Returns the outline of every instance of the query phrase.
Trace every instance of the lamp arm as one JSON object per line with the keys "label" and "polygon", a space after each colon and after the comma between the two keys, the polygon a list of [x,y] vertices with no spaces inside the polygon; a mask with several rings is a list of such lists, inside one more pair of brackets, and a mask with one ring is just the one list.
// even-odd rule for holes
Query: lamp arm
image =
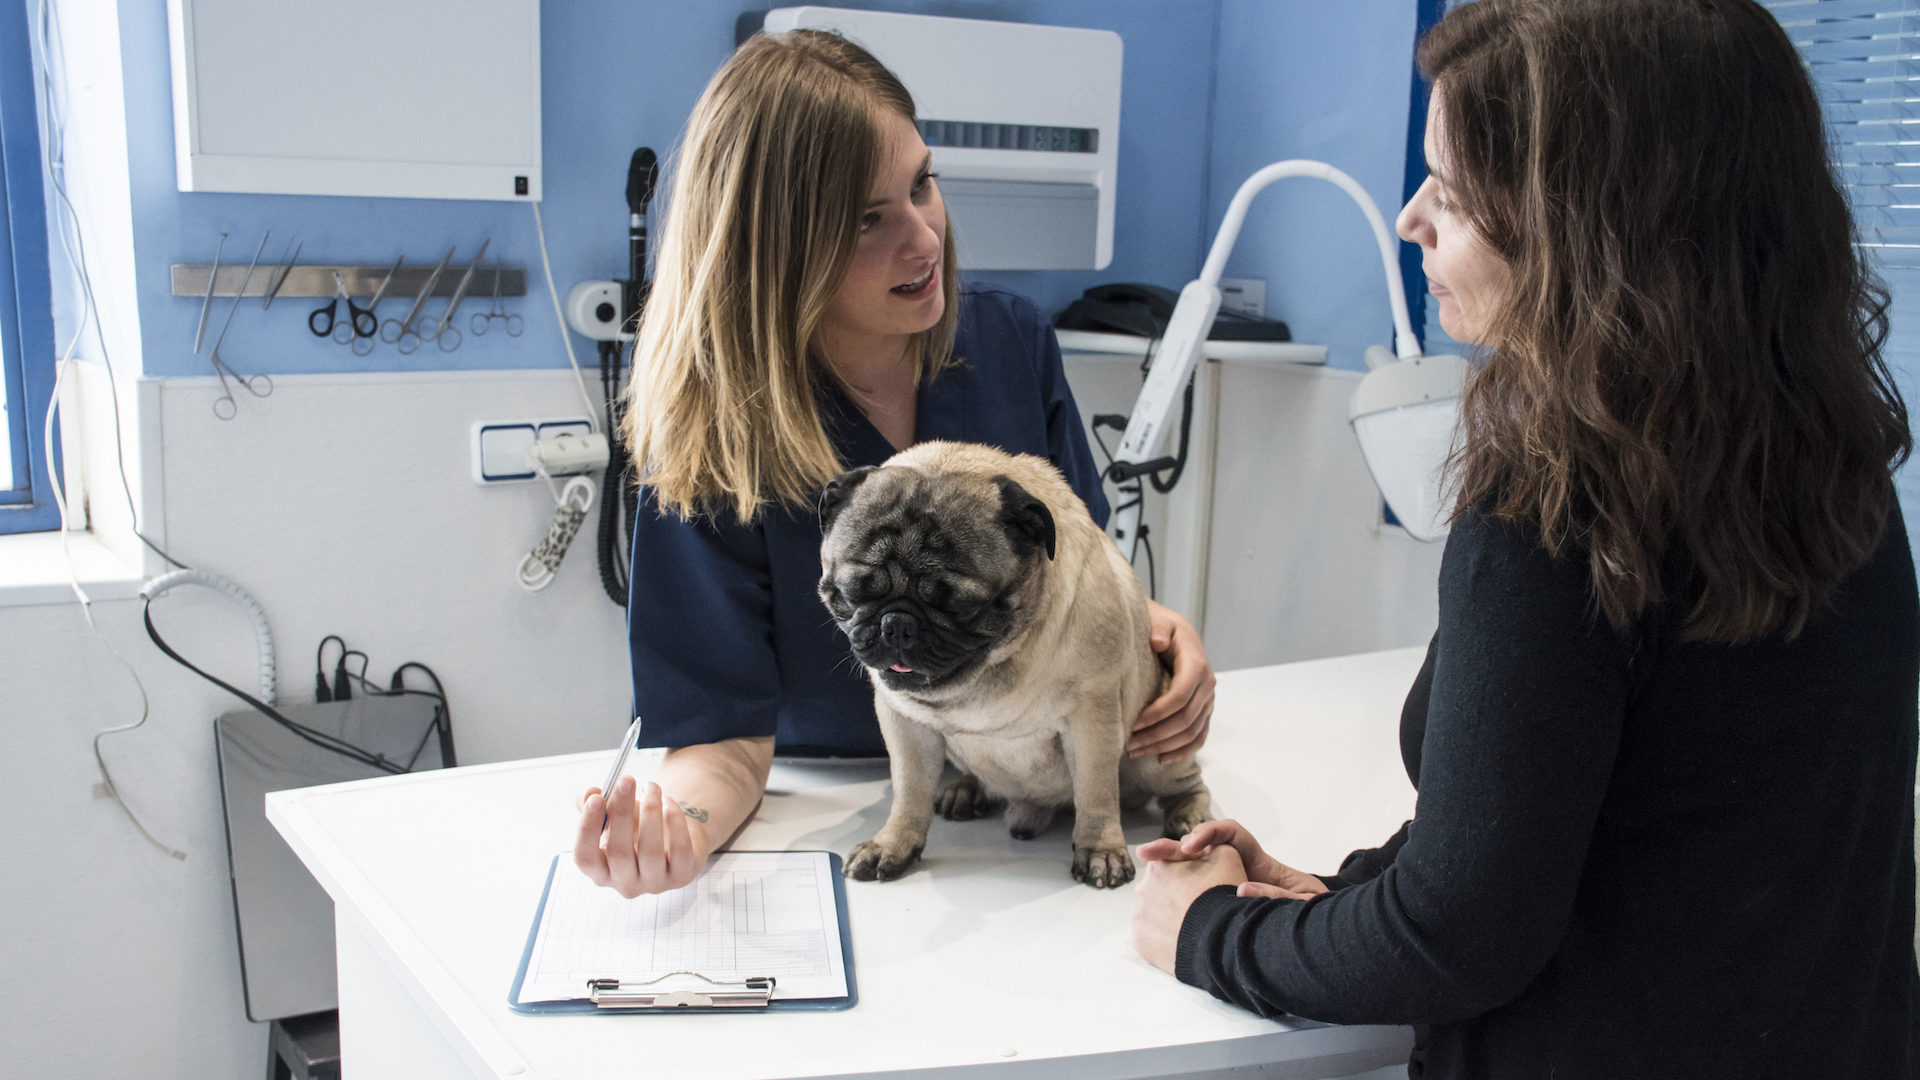
{"label": "lamp arm", "polygon": [[1199,279],[1217,288],[1254,196],[1273,182],[1289,177],[1312,177],[1336,184],[1355,201],[1371,226],[1382,258],[1396,338],[1396,356],[1403,359],[1422,355],[1412,327],[1398,257],[1397,241],[1370,195],[1348,173],[1325,163],[1297,158],[1273,163],[1254,173],[1241,185],[1229,205]]}
{"label": "lamp arm", "polygon": [[[1252,200],[1261,190],[1279,179],[1299,176],[1321,179],[1336,184],[1357,203],[1372,227],[1386,274],[1395,331],[1397,355],[1403,359],[1422,355],[1411,324],[1394,238],[1372,198],[1347,173],[1325,163],[1300,158],[1271,163],[1246,179],[1233,197],[1199,277],[1184,287],[1157,348],[1147,379],[1136,402],[1115,458],[1116,477],[1138,494],[1138,474],[1127,467],[1151,461],[1164,437],[1166,420],[1199,359],[1221,301],[1219,282]],[[1114,519],[1115,537],[1131,560],[1137,549],[1141,507],[1138,497],[1123,502]]]}

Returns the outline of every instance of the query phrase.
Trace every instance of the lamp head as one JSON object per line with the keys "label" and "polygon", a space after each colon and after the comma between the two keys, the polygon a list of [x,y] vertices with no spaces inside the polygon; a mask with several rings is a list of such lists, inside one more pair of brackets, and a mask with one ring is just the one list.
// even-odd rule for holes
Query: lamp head
{"label": "lamp head", "polygon": [[1426,542],[1442,540],[1448,534],[1451,508],[1441,487],[1441,472],[1451,448],[1459,418],[1460,397],[1470,366],[1459,355],[1413,357],[1379,365],[1364,378],[1349,403],[1349,420],[1369,469],[1387,504],[1411,536]]}

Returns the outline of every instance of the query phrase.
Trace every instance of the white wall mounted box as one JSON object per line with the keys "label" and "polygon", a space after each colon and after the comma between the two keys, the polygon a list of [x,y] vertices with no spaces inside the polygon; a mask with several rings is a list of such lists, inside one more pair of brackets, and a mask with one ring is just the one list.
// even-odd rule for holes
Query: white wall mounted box
{"label": "white wall mounted box", "polygon": [[1111,263],[1123,47],[1119,35],[1108,31],[807,6],[769,10],[763,24],[770,33],[802,28],[834,31],[864,47],[898,76],[914,98],[955,235],[960,264],[965,269],[1104,269]]}
{"label": "white wall mounted box", "polygon": [[539,0],[334,0],[318,5],[294,0],[168,0],[178,190],[518,201],[541,198],[541,122]]}

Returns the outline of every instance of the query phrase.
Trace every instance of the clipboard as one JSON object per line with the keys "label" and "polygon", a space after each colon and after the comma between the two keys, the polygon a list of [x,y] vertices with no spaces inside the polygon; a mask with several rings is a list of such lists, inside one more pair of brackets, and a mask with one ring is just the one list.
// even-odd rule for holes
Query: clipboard
{"label": "clipboard", "polygon": [[[716,980],[694,970],[679,970],[649,981],[627,981],[602,976],[583,980],[579,997],[562,1000],[521,1002],[520,997],[525,985],[565,853],[554,856],[513,982],[506,997],[510,1010],[525,1015],[652,1015],[674,1013],[837,1012],[852,1008],[858,1001],[842,860],[836,853],[818,852],[826,856],[838,929],[840,961],[845,978],[845,996],[781,998],[778,976],[749,976],[733,980]],[[736,852],[743,855],[788,854],[773,852]],[[683,976],[666,983],[670,976]]]}

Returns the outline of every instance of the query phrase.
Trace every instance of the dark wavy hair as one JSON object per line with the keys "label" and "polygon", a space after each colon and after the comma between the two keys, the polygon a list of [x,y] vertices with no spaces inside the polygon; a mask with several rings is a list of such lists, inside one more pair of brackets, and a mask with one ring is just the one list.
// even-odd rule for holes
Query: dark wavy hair
{"label": "dark wavy hair", "polygon": [[[1881,541],[1893,495],[1891,472],[1912,449],[1906,408],[1880,356],[1887,333],[1888,294],[1856,246],[1849,205],[1830,164],[1821,108],[1795,49],[1774,18],[1753,0],[1477,0],[1446,15],[1419,45],[1419,67],[1434,86],[1450,193],[1488,244],[1511,265],[1511,283],[1489,325],[1486,356],[1465,391],[1461,435],[1449,467],[1461,507],[1537,524],[1549,552],[1589,562],[1596,607],[1614,627],[1624,628],[1684,580],[1688,639],[1731,643],[1800,630]],[[1688,577],[1663,580],[1662,567],[1677,546]]]}

